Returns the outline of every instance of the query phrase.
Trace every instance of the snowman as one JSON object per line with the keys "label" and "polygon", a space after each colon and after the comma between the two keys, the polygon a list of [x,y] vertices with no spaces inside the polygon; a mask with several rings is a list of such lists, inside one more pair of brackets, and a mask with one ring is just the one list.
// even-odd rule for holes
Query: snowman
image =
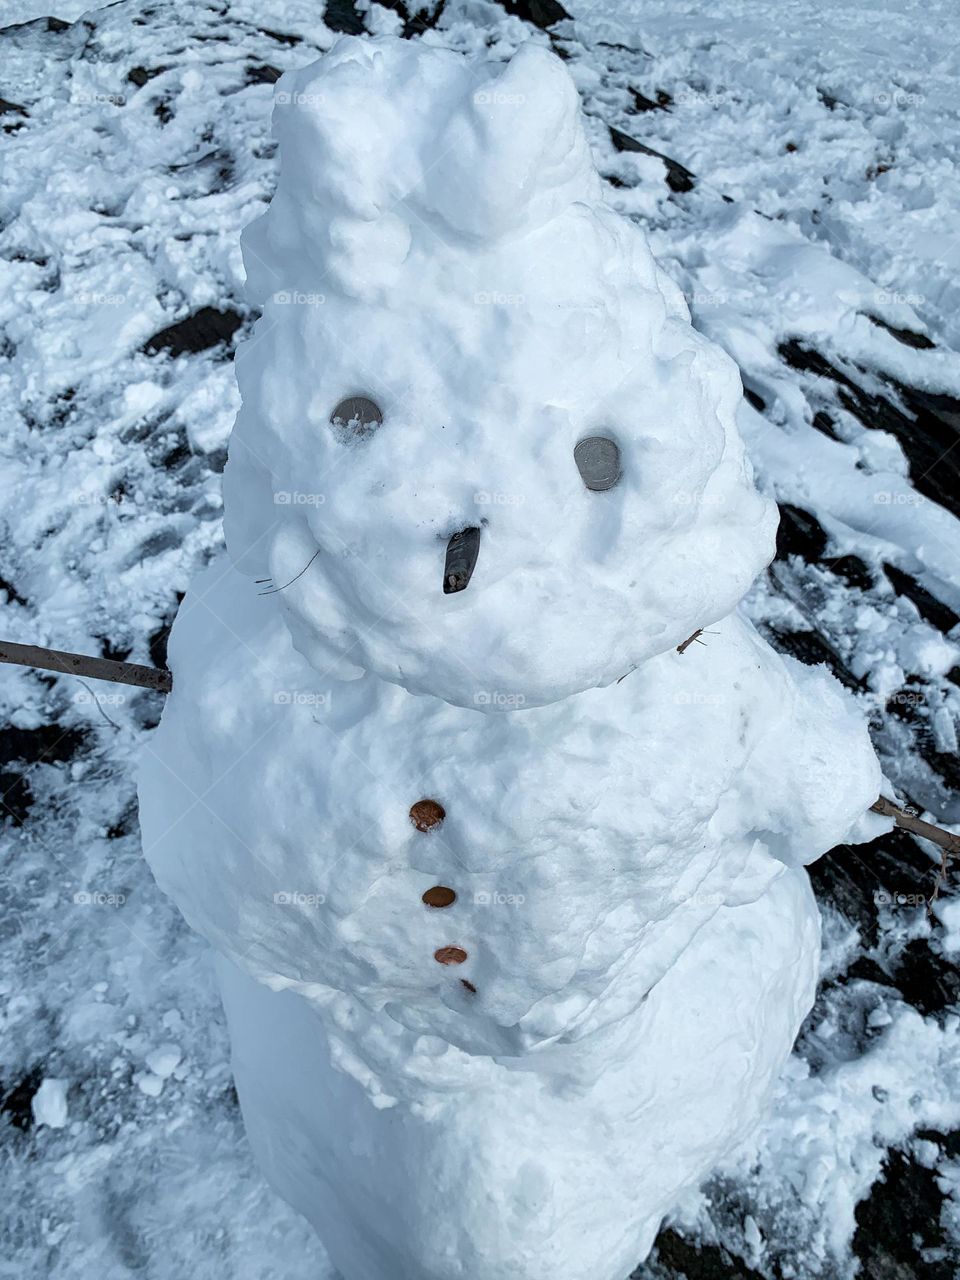
{"label": "snowman", "polygon": [[144,850],[160,885],[215,948],[245,1126],[267,1179],[314,1224],[344,1280],[624,1280],[649,1251],[663,1217],[755,1123],[815,994],[820,922],[803,865],[839,841],[868,838],[881,775],[862,723],[834,679],[771,651],[736,606],[773,551],[775,507],[756,492],[735,424],[741,389],[735,365],[691,327],[682,295],[653,259],[640,230],[604,205],[571,78],[552,53],[526,45],[505,66],[387,37],[342,39],[322,59],[280,80],[274,117],[281,150],[279,186],[268,211],[243,234],[250,293],[264,314],[236,359],[242,399],[224,480],[228,553],[198,576],[182,605],[169,647],[175,686],[141,769]]}

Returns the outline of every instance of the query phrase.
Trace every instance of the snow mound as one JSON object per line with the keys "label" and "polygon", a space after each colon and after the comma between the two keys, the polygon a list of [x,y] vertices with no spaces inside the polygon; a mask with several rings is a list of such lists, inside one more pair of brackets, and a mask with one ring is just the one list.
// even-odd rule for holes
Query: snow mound
{"label": "snow mound", "polygon": [[[742,392],[735,364],[691,328],[683,296],[657,266],[639,229],[604,206],[586,145],[575,88],[559,59],[526,45],[505,68],[429,46],[385,38],[341,40],[323,59],[279,81],[274,118],[282,155],[279,187],[267,213],[243,234],[248,288],[264,314],[236,359],[242,400],[225,475],[226,533],[231,554],[242,570],[277,590],[296,645],[317,670],[346,680],[370,672],[414,692],[489,711],[544,705],[615,679],[729,612],[773,553],[774,509],[755,492],[734,419]],[[600,436],[617,445],[619,480],[602,492],[587,488],[573,453],[581,440]],[[447,542],[464,529],[480,530],[476,566],[465,590],[445,593]],[[383,422],[333,426],[336,407],[357,396],[374,402]]]}
{"label": "snow mound", "polygon": [[[306,1000],[256,984],[221,957],[218,968],[234,1053],[234,1072],[250,1141],[271,1184],[316,1225],[332,1260],[344,1276],[373,1280],[468,1280],[624,1280],[649,1250],[662,1217],[693,1176],[754,1125],[814,992],[819,934],[817,910],[804,872],[784,874],[759,901],[718,911],[651,994],[638,1015],[579,1047],[593,1078],[575,1090],[550,1075],[487,1059],[468,1078],[460,1055],[429,1036],[414,1037],[382,1018],[375,1023],[385,1051],[433,1084],[417,1105],[391,1105],[368,1089],[356,1063],[355,1039],[367,1033],[368,1016],[345,997],[338,1002],[337,1018],[321,1018]],[[310,1101],[291,1108],[289,1098]]]}

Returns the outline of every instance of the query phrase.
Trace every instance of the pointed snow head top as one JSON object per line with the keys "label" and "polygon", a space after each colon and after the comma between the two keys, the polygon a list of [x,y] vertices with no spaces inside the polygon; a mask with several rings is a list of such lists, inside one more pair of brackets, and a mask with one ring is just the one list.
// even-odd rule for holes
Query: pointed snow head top
{"label": "pointed snow head top", "polygon": [[536,706],[609,682],[729,611],[772,553],[771,507],[756,495],[733,420],[741,390],[733,363],[693,331],[681,292],[655,264],[640,230],[605,206],[586,141],[576,88],[559,58],[527,44],[506,64],[472,59],[416,41],[346,38],[317,62],[278,82],[274,118],[280,146],[280,177],[271,206],[242,237],[249,292],[265,313],[236,361],[242,401],[224,481],[227,542],[238,564],[276,593],[297,646],[318,670],[348,677],[370,672],[416,691],[489,712]]}
{"label": "pointed snow head top", "polygon": [[[472,61],[449,51],[391,38],[344,37],[318,62],[283,77],[277,88],[274,124],[282,156],[280,181],[267,226],[268,256],[284,245],[283,231],[295,234],[298,249],[327,271],[337,235],[353,220],[370,232],[385,220],[426,221],[438,235],[481,241],[529,230],[550,220],[573,201],[597,199],[600,188],[581,127],[576,90],[558,59],[541,49],[526,45],[508,64]],[[246,264],[254,292],[269,295],[277,288],[267,261],[265,278],[258,273],[256,259]],[[247,247],[258,238],[247,233]]]}

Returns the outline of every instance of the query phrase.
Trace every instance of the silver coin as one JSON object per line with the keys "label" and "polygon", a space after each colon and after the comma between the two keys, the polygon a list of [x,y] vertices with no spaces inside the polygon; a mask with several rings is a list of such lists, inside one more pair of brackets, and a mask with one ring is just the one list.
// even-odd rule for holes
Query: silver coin
{"label": "silver coin", "polygon": [[383,416],[379,406],[368,398],[361,396],[354,396],[345,399],[338,403],[331,416],[330,421],[334,426],[358,435],[368,435],[382,424]]}
{"label": "silver coin", "polygon": [[621,456],[619,447],[611,438],[600,436],[590,436],[580,440],[574,448],[574,458],[583,482],[589,490],[599,492],[609,490],[617,484],[621,475]]}

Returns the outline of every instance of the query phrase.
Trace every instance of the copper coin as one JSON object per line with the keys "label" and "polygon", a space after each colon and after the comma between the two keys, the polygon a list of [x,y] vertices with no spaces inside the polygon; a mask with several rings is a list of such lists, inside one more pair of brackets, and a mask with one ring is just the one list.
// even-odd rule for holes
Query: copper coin
{"label": "copper coin", "polygon": [[454,890],[446,886],[436,885],[425,891],[422,896],[423,903],[432,908],[445,908],[451,906],[456,900],[457,896]]}
{"label": "copper coin", "polygon": [[446,946],[438,949],[434,954],[434,958],[440,963],[445,965],[460,964],[466,961],[468,957],[466,951],[459,947],[455,946]]}
{"label": "copper coin", "polygon": [[414,803],[409,812],[410,819],[418,830],[422,832],[427,832],[440,826],[445,817],[445,810],[439,802],[432,799],[424,798]]}

